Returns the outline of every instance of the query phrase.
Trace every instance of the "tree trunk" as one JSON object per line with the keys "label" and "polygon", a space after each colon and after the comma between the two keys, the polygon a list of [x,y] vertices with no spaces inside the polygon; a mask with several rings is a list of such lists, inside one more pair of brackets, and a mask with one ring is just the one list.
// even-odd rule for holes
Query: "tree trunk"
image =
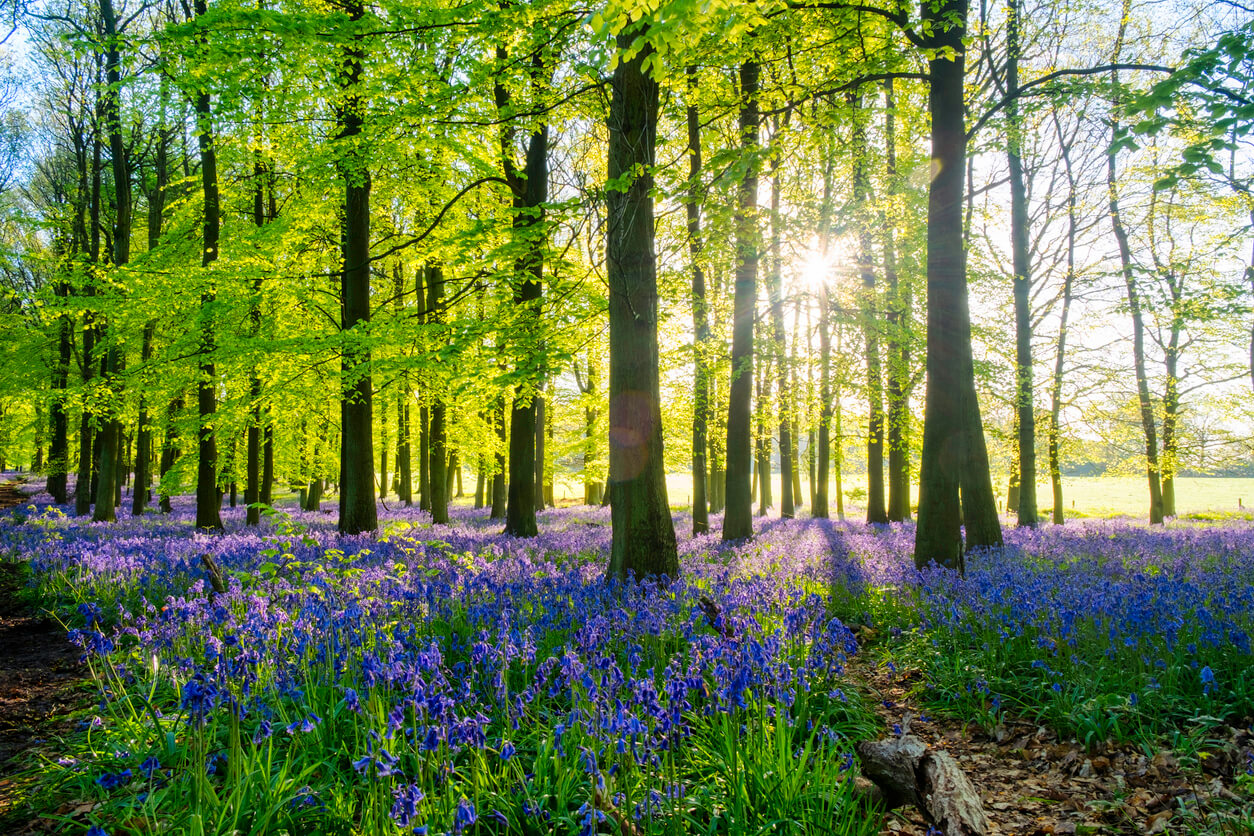
{"label": "tree trunk", "polygon": [[161,488],[159,492],[159,508],[162,513],[167,514],[172,513],[171,493],[168,487],[164,483],[166,474],[171,470],[180,455],[176,417],[184,407],[183,395],[179,394],[172,400],[167,409],[165,436],[163,442],[159,469]]}
{"label": "tree trunk", "polygon": [[[431,405],[430,409],[429,446],[430,463],[429,468],[431,491],[430,508],[433,524],[447,524],[449,520],[448,512],[449,496],[448,486],[449,458],[446,421],[447,409],[443,394],[444,381],[436,380],[430,388]],[[427,292],[426,309],[435,345],[443,338],[442,330],[444,309],[444,275],[442,265],[430,263],[425,267]]]}
{"label": "tree trunk", "polygon": [[743,540],[752,536],[751,445],[751,399],[754,380],[753,346],[758,257],[756,157],[759,145],[759,105],[758,98],[760,67],[756,61],[749,60],[741,65],[739,73],[741,90],[739,125],[741,151],[751,161],[738,188],[738,203],[735,217],[736,237],[736,262],[733,313],[730,386],[728,404],[726,455],[726,509],[722,531],[723,541]]}
{"label": "tree trunk", "polygon": [[1161,524],[1164,520],[1163,500],[1161,487],[1156,424],[1146,369],[1144,341],[1144,326],[1139,293],[1134,273],[1128,235],[1123,225],[1118,204],[1116,152],[1113,144],[1118,135],[1118,125],[1112,122],[1112,147],[1107,153],[1107,179],[1109,212],[1120,255],[1121,272],[1124,280],[1133,328],[1133,354],[1141,421],[1145,442],[1147,468],[1146,472],[1150,499],[1149,515],[1151,524]]}
{"label": "tree trunk", "polygon": [[686,206],[689,254],[691,261],[694,337],[693,352],[694,374],[694,405],[692,435],[692,473],[693,485],[692,508],[692,531],[694,536],[709,532],[709,502],[707,496],[707,437],[709,402],[708,363],[706,354],[709,350],[710,335],[704,275],[701,265],[701,176],[702,156],[699,111],[695,101],[697,93],[697,66],[687,67],[689,102],[686,110],[689,171]]}
{"label": "tree trunk", "polygon": [[885,84],[886,103],[885,132],[887,191],[891,214],[882,215],[883,227],[884,270],[887,289],[887,348],[888,500],[886,512],[890,521],[898,522],[910,519],[910,419],[908,394],[910,373],[910,293],[900,282],[896,258],[895,224],[900,185],[897,172],[894,83],[890,78]]}
{"label": "tree trunk", "polygon": [[497,433],[498,444],[494,459],[495,465],[491,482],[491,500],[490,519],[501,519],[506,516],[507,496],[506,473],[506,458],[505,451],[508,446],[508,432],[505,420],[506,410],[504,393],[497,397],[493,415],[493,423]]}
{"label": "tree trunk", "polygon": [[[343,143],[337,164],[345,183],[343,265],[341,289],[341,329],[347,336],[341,362],[341,440],[338,531],[345,535],[377,530],[378,524],[374,492],[374,475],[371,360],[364,333],[370,318],[370,202],[371,178],[364,152],[360,147],[364,106],[360,93],[365,55],[363,34],[357,30],[343,53],[340,83],[344,101],[337,106],[338,141]],[[363,0],[345,0],[342,7],[354,24],[366,17]]]}
{"label": "tree trunk", "polygon": [[1031,301],[1032,269],[1028,239],[1029,223],[1026,184],[1022,161],[1023,128],[1018,106],[1021,0],[1010,0],[1008,7],[1007,39],[1007,108],[1008,140],[1007,145],[1011,198],[1011,233],[1014,276],[1013,284],[1016,342],[1016,395],[1018,470],[1021,489],[1017,498],[1018,525],[1035,527],[1038,520],[1036,489],[1035,428],[1033,392]]}
{"label": "tree trunk", "polygon": [[[776,157],[771,164],[771,226],[769,287],[774,355],[776,370],[778,417],[778,443],[781,473],[781,494],[780,517],[788,520],[795,517],[794,471],[792,423],[793,415],[792,395],[789,388],[789,373],[784,321],[782,275],[782,224],[780,212],[780,188],[778,168],[779,161]],[[770,459],[767,455],[765,473],[770,476]]]}
{"label": "tree trunk", "polygon": [[[198,426],[198,457],[196,500],[196,528],[208,530],[222,530],[218,485],[216,431],[215,425],[217,376],[213,355],[216,348],[216,340],[213,313],[216,297],[215,280],[206,276],[207,287],[201,294],[201,329],[198,364],[199,368],[197,392]],[[211,101],[208,93],[200,92],[195,95],[198,146],[201,160],[203,204],[202,251],[202,268],[207,268],[217,259],[221,224],[215,141],[211,125]],[[205,0],[196,0],[196,13],[198,17],[205,14]]]}
{"label": "tree trunk", "polygon": [[[664,576],[673,579],[679,574],[676,540],[667,497],[662,429],[657,331],[658,303],[654,246],[653,168],[658,115],[658,84],[644,71],[644,62],[653,52],[647,45],[628,60],[620,61],[613,72],[609,129],[608,176],[611,183],[631,178],[625,190],[607,189],[607,274],[609,289],[610,352],[610,490],[612,538],[608,577],[620,579]],[[618,35],[618,49],[628,50],[644,27],[632,26]]]}
{"label": "tree trunk", "polygon": [[[514,160],[514,129],[507,124],[501,128],[500,140],[503,169],[512,193],[513,235],[526,252],[515,264],[516,279],[514,304],[522,316],[521,337],[527,351],[543,353],[540,329],[544,247],[547,237],[544,206],[547,199],[549,134],[547,123],[536,126],[528,138],[523,173],[518,173]],[[530,537],[537,535],[536,511],[542,501],[542,485],[537,492],[536,468],[537,464],[537,433],[541,375],[536,379],[522,382],[517,386],[510,416],[508,493],[505,533],[515,536]],[[511,107],[509,92],[502,82],[498,82],[493,90],[499,113]],[[503,64],[508,57],[505,47],[498,47],[498,58]],[[533,361],[530,365],[544,367]]]}
{"label": "tree trunk", "polygon": [[755,427],[755,484],[758,490],[759,504],[757,515],[764,516],[773,505],[771,447],[771,438],[767,423],[771,398],[770,367],[769,356],[756,366]]}
{"label": "tree trunk", "polygon": [[[412,466],[410,413],[410,402],[412,395],[408,373],[402,373],[400,387],[397,393],[396,405],[397,417],[397,452],[398,498],[407,507],[412,507]],[[398,261],[393,270],[395,303],[398,315],[403,312],[403,296],[404,284],[402,264]],[[417,302],[421,307],[421,297]]]}
{"label": "tree trunk", "polygon": [[[106,43],[105,62],[106,87],[100,98],[101,113],[108,136],[114,190],[113,267],[121,267],[129,263],[132,211],[131,174],[129,157],[120,116],[121,60],[118,45],[117,21],[111,0],[100,0],[99,6]],[[93,522],[116,520],[115,500],[119,484],[117,478],[118,450],[122,432],[121,423],[115,406],[109,406],[101,422],[97,445],[100,452],[100,464]],[[98,339],[105,347],[104,371],[105,387],[114,396],[120,395],[120,336],[102,320]]]}
{"label": "tree trunk", "polygon": [[871,215],[869,207],[870,186],[867,168],[866,133],[860,98],[855,96],[852,100],[854,114],[853,143],[855,154],[853,174],[853,193],[858,229],[858,263],[862,292],[860,302],[864,334],[868,408],[867,457],[867,499],[866,522],[875,524],[888,523],[888,517],[885,503],[883,381],[880,353],[877,290],[873,265]]}
{"label": "tree trunk", "polygon": [[[964,569],[959,490],[967,460],[969,407],[978,415],[978,404],[967,404],[967,393],[974,390],[963,236],[963,182],[966,145],[963,90],[965,55],[964,42],[967,0],[943,0],[936,8],[925,6],[925,19],[934,26],[930,46],[939,49],[930,60],[929,112],[932,124],[932,177],[928,198],[927,253],[928,312],[927,319],[927,377],[918,523],[916,530],[915,563],[921,568],[933,562],[949,568]],[[947,30],[943,28],[945,20],[955,21]]]}
{"label": "tree trunk", "polygon": [[545,500],[545,490],[546,420],[546,398],[537,393],[535,400],[535,454],[534,491],[536,502],[536,512],[543,511],[546,505]]}
{"label": "tree trunk", "polygon": [[[261,502],[261,462],[262,406],[261,402],[262,386],[255,364],[249,380],[250,414],[247,431],[247,449],[245,499],[246,507],[246,526],[257,526],[260,521],[260,509],[254,506]],[[260,230],[267,222],[266,199],[269,171],[261,157],[261,151],[256,151],[254,160],[253,223]],[[254,279],[249,307],[250,323],[250,334],[255,341],[261,336],[261,303],[262,279],[259,272]]]}

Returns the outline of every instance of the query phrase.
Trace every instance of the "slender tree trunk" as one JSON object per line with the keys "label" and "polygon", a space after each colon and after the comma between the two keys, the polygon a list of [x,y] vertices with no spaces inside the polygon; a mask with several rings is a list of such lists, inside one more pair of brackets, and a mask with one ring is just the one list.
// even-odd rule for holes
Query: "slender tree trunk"
{"label": "slender tree trunk", "polygon": [[888,456],[888,500],[886,512],[889,521],[900,522],[910,518],[910,460],[909,449],[910,419],[908,394],[910,371],[910,343],[909,329],[910,297],[907,289],[902,286],[897,268],[895,232],[900,192],[900,184],[897,171],[895,101],[893,82],[890,78],[885,84],[886,106],[885,127],[886,173],[889,210],[882,215],[884,262],[888,309],[886,318],[887,330],[887,434]]}
{"label": "slender tree trunk", "polygon": [[770,367],[769,355],[756,367],[755,426],[755,483],[758,489],[759,499],[758,516],[764,516],[773,505],[771,447],[771,438],[768,426],[771,396]]}
{"label": "slender tree trunk", "polygon": [[[95,466],[99,445],[96,439],[97,422],[93,414],[84,408],[81,417],[79,448],[80,454],[75,493],[76,516],[90,515],[94,497]],[[91,193],[89,214],[90,246],[88,258],[92,265],[99,265],[101,246],[102,144],[97,133],[92,142],[91,169]],[[95,316],[89,311],[84,314],[83,327],[82,380],[84,387],[94,378],[98,359],[96,350],[97,334]],[[90,298],[96,294],[93,276],[89,274],[85,280],[84,295]],[[95,81],[102,82],[98,71]]]}
{"label": "slender tree trunk", "polygon": [[707,497],[707,438],[709,403],[708,360],[710,333],[705,286],[705,277],[700,263],[702,246],[701,229],[701,203],[703,195],[701,183],[702,152],[700,134],[699,110],[695,102],[697,91],[697,67],[693,65],[687,68],[689,103],[686,110],[689,169],[689,180],[686,206],[689,254],[691,261],[694,338],[693,350],[694,374],[694,406],[692,436],[692,471],[693,485],[692,508],[692,531],[694,536],[709,532],[709,501]]}
{"label": "slender tree trunk", "polygon": [[[774,355],[776,370],[778,415],[779,451],[781,474],[781,518],[790,519],[795,516],[794,472],[792,423],[793,415],[792,395],[789,388],[789,373],[784,321],[782,277],[782,224],[780,210],[779,162],[777,158],[771,162],[771,226],[769,287]],[[765,475],[770,476],[769,454],[766,459]]]}
{"label": "slender tree trunk", "polygon": [[185,406],[182,393],[172,400],[167,409],[165,431],[159,469],[161,487],[159,491],[159,510],[166,515],[172,512],[171,493],[169,487],[164,484],[166,475],[173,467],[180,455],[178,430],[176,420],[178,413],[182,411]]}
{"label": "slender tree trunk", "polygon": [[[196,503],[196,528],[210,530],[222,530],[218,485],[216,431],[215,425],[217,376],[213,356],[216,349],[216,341],[213,311],[216,299],[215,280],[206,276],[207,288],[201,294],[201,328],[199,352],[199,375],[197,389],[198,429],[198,457]],[[197,138],[201,162],[203,202],[202,252],[202,268],[207,268],[217,259],[220,233],[220,205],[215,140],[211,125],[211,101],[208,93],[196,93]],[[196,15],[206,14],[205,0],[196,0]]]}
{"label": "slender tree trunk", "polygon": [[[261,503],[262,451],[262,406],[261,402],[262,386],[255,365],[249,379],[250,415],[247,430],[247,449],[245,497],[247,526],[257,526],[260,521],[260,509],[255,506]],[[260,230],[267,221],[266,210],[266,198],[269,170],[261,158],[261,151],[256,151],[254,161],[253,223]],[[258,340],[261,334],[261,294],[263,281],[259,273],[254,280],[249,308],[251,338]]]}
{"label": "slender tree trunk", "polygon": [[388,464],[389,450],[388,437],[390,433],[388,424],[386,407],[380,409],[380,430],[379,473],[378,477],[379,489],[379,496],[381,500],[386,499],[388,490]]}
{"label": "slender tree trunk", "polygon": [[[431,504],[432,521],[436,524],[447,524],[449,520],[448,511],[449,498],[448,483],[448,452],[446,418],[447,410],[441,389],[444,381],[436,381],[431,390],[429,441]],[[433,333],[438,342],[442,337],[444,298],[444,277],[442,265],[429,263],[426,268],[426,278],[427,296],[426,305],[429,325],[434,326]]]}
{"label": "slender tree trunk", "polygon": [[[370,318],[370,204],[371,176],[361,143],[365,107],[360,94],[365,56],[363,33],[356,31],[342,56],[341,91],[345,99],[338,107],[339,142],[343,143],[337,164],[345,183],[343,269],[341,288],[341,330],[347,334],[341,365],[341,440],[338,530],[345,535],[377,530],[378,524],[374,492],[374,474],[371,361],[370,350],[364,345],[365,331]],[[365,17],[364,0],[344,0],[342,7],[354,24]]]}
{"label": "slender tree trunk", "polygon": [[[1133,325],[1133,354],[1141,421],[1144,434],[1150,504],[1149,515],[1151,524],[1161,524],[1164,520],[1163,502],[1158,455],[1157,430],[1146,370],[1144,342],[1144,327],[1140,298],[1133,269],[1129,240],[1120,215],[1116,182],[1116,152],[1112,150],[1107,153],[1107,179],[1110,215],[1115,237],[1119,247],[1121,271],[1124,279],[1130,313]],[[1117,125],[1112,123],[1112,144],[1117,136]]]}
{"label": "slender tree trunk", "polygon": [[506,412],[505,397],[502,393],[497,399],[493,414],[493,423],[497,433],[498,444],[494,459],[495,465],[491,482],[491,502],[490,519],[501,519],[505,517],[507,502],[506,467],[506,457],[505,452],[508,447],[508,430],[505,420]]}
{"label": "slender tree trunk", "polygon": [[880,352],[877,292],[873,262],[869,175],[867,171],[866,134],[860,96],[852,99],[854,115],[853,142],[855,153],[853,175],[853,196],[858,218],[858,265],[862,288],[860,303],[865,343],[865,358],[867,378],[868,420],[867,445],[867,501],[866,522],[871,523],[888,523],[888,517],[885,503],[883,381]]}
{"label": "slender tree trunk", "polygon": [[[831,306],[827,282],[821,282],[819,292],[818,312],[819,346],[819,391],[817,445],[811,515],[816,518],[829,518],[829,470],[831,454],[831,427],[833,415],[833,398],[831,372],[832,359],[830,326]],[[830,243],[830,228],[833,205],[832,189],[833,185],[833,164],[830,153],[824,161],[823,196],[820,210],[819,235],[822,252],[826,257]]]}
{"label": "slender tree trunk", "polygon": [[[543,251],[547,234],[543,208],[547,198],[548,174],[548,126],[542,123],[533,130],[527,141],[524,169],[520,177],[514,162],[514,130],[503,126],[500,137],[502,162],[513,196],[513,234],[526,251],[515,265],[517,279],[513,302],[523,317],[522,334],[526,350],[542,354],[540,327],[543,269]],[[511,411],[509,434],[509,473],[505,533],[515,536],[530,537],[537,535],[536,511],[542,501],[542,489],[537,493],[536,467],[538,458],[536,440],[541,379],[518,384]],[[498,83],[494,90],[498,113],[511,107],[509,93],[502,83]],[[503,62],[509,58],[504,47],[498,47],[498,58]]]}
{"label": "slender tree trunk", "polygon": [[[629,60],[619,61],[613,73],[609,127],[608,178],[612,183],[631,178],[625,190],[608,189],[607,273],[609,289],[610,353],[610,490],[612,537],[608,576],[619,579],[665,576],[672,579],[679,575],[676,540],[667,497],[663,444],[657,330],[658,302],[654,248],[653,171],[658,115],[659,86],[643,69],[652,51],[647,45]],[[643,27],[632,27],[617,36],[619,50],[630,48]]]}
{"label": "slender tree trunk", "polygon": [[[736,233],[736,260],[726,452],[726,509],[722,531],[723,541],[741,540],[753,536],[751,483],[752,453],[751,399],[754,380],[753,345],[757,284],[758,250],[757,215],[757,179],[756,164],[750,161],[739,187],[735,221]],[[747,60],[739,70],[741,93],[739,124],[741,151],[751,161],[757,156],[759,145],[759,103],[758,99],[760,67],[755,60]]]}
{"label": "slender tree trunk", "polygon": [[536,500],[536,512],[543,511],[545,507],[545,465],[546,443],[546,398],[537,393],[535,400],[535,436],[534,447],[535,451],[534,492]]}
{"label": "slender tree trunk", "polygon": [[[106,42],[105,63],[106,88],[101,96],[101,113],[108,136],[114,190],[113,267],[121,267],[129,263],[132,216],[132,199],[130,162],[120,117],[121,61],[116,17],[111,0],[100,0],[99,8]],[[118,453],[122,430],[116,407],[109,407],[101,422],[97,445],[100,452],[100,465],[93,522],[116,520],[115,501],[119,485],[117,478]],[[121,348],[119,334],[102,319],[98,338],[105,348],[104,368],[105,386],[114,397],[120,395]]]}
{"label": "slender tree trunk", "polygon": [[1008,7],[1007,52],[1008,140],[1007,144],[1011,197],[1011,231],[1014,278],[1013,282],[1016,335],[1016,395],[1018,471],[1021,486],[1017,506],[1019,526],[1036,526],[1038,518],[1036,491],[1035,424],[1033,402],[1033,371],[1031,349],[1032,330],[1030,302],[1032,279],[1032,268],[1028,241],[1029,223],[1025,176],[1022,163],[1023,128],[1018,106],[1021,0],[1010,0]]}
{"label": "slender tree trunk", "polygon": [[[404,371],[401,376],[401,383],[396,400],[397,422],[397,452],[398,498],[407,507],[412,507],[412,492],[411,409],[410,404],[412,393],[408,373]],[[398,261],[393,270],[395,304],[397,315],[403,314],[404,304],[403,298],[404,282],[403,265]],[[416,303],[421,307],[422,301],[420,296]]]}
{"label": "slender tree trunk", "polygon": [[1069,144],[1062,142],[1063,156],[1068,178],[1068,205],[1067,264],[1064,280],[1051,399],[1050,421],[1048,433],[1049,463],[1053,501],[1052,522],[1059,525],[1064,524],[1064,504],[1060,462],[1060,450],[1062,391],[1065,367],[1065,353],[1068,334],[1069,314],[1073,293],[1075,274],[1075,254],[1078,225],[1075,182],[1069,155]]}
{"label": "slender tree trunk", "polygon": [[[57,353],[51,381],[53,394],[50,406],[51,439],[49,452],[47,490],[57,504],[65,504],[68,499],[69,440],[69,421],[66,406],[65,391],[68,387],[69,372],[73,349],[73,321],[67,313],[57,317]],[[54,293],[60,299],[68,299],[70,292],[68,281],[60,280],[54,286]]]}

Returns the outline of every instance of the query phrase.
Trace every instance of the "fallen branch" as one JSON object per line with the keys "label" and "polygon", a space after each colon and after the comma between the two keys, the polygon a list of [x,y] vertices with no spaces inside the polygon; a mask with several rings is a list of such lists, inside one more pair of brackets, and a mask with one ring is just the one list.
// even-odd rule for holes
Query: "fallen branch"
{"label": "fallen branch", "polygon": [[225,594],[227,590],[221,569],[212,556],[208,553],[201,553],[200,558],[208,574],[210,583],[213,589],[216,594]]}
{"label": "fallen branch", "polygon": [[863,773],[880,789],[889,808],[906,805],[916,806],[929,821],[949,836],[986,836],[989,826],[979,795],[954,758],[944,751],[929,749],[921,740],[909,733],[909,717],[903,723],[903,734],[898,737],[857,743],[855,747],[860,759]]}

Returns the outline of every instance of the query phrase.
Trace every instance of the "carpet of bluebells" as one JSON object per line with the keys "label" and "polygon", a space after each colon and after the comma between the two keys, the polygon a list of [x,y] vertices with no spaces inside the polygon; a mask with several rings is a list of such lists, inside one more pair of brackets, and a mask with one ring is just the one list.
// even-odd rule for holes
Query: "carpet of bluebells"
{"label": "carpet of bluebells", "polygon": [[[189,500],[175,501],[175,513],[100,525],[69,518],[43,495],[0,522],[0,551],[29,563],[41,600],[61,613],[99,685],[99,703],[84,722],[84,747],[57,765],[57,781],[96,801],[93,833],[798,833],[871,834],[879,825],[853,794],[854,741],[882,734],[845,666],[859,648],[855,627],[882,665],[920,670],[930,703],[994,726],[1004,712],[1026,715],[1089,742],[1167,733],[1201,717],[1233,721],[1254,713],[1254,533],[1249,526],[1175,525],[1154,530],[1128,522],[1094,522],[1007,532],[1007,549],[969,557],[967,577],[912,567],[912,527],[761,518],[753,541],[735,546],[686,535],[690,522],[677,516],[683,577],[670,585],[616,585],[603,579],[610,534],[607,510],[581,507],[543,512],[538,539],[508,539],[484,511],[456,508],[452,525],[432,527],[427,514],[406,508],[385,513],[380,536],[339,537],[331,515],[295,512],[270,513],[258,531],[242,527],[242,509],[224,511],[226,534],[193,534]],[[224,568],[228,590],[213,594],[199,556],[208,553]]]}

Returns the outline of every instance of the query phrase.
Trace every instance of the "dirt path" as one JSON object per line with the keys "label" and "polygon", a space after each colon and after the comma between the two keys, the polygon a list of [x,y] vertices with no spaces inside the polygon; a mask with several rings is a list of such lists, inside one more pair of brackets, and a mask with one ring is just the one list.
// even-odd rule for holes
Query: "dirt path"
{"label": "dirt path", "polygon": [[[1135,745],[1102,745],[1090,752],[1074,741],[1063,741],[1047,729],[1025,721],[1009,719],[991,735],[974,725],[947,718],[933,718],[918,707],[914,694],[922,675],[916,671],[893,671],[860,657],[849,665],[850,676],[865,684],[888,728],[912,714],[909,730],[931,748],[945,750],[955,758],[979,792],[990,823],[989,834],[1024,836],[1071,834],[1239,833],[1233,828],[1234,817],[1254,805],[1254,797],[1233,792],[1235,776],[1243,774],[1254,747],[1248,720],[1216,737],[1197,766],[1186,768],[1168,750],[1148,754]],[[924,836],[929,827],[917,811],[903,809],[890,816],[882,833],[892,836]],[[1185,816],[1196,830],[1186,829],[1182,820]]]}
{"label": "dirt path", "polygon": [[[0,560],[0,832],[26,832],[20,825],[20,800],[34,779],[29,773],[29,750],[69,729],[68,713],[83,700],[74,694],[74,686],[83,681],[85,668],[79,664],[80,650],[68,642],[65,629],[53,619],[32,612],[20,595],[24,581],[22,565]],[[24,503],[27,498],[14,483],[0,484],[0,515],[8,508]]]}

